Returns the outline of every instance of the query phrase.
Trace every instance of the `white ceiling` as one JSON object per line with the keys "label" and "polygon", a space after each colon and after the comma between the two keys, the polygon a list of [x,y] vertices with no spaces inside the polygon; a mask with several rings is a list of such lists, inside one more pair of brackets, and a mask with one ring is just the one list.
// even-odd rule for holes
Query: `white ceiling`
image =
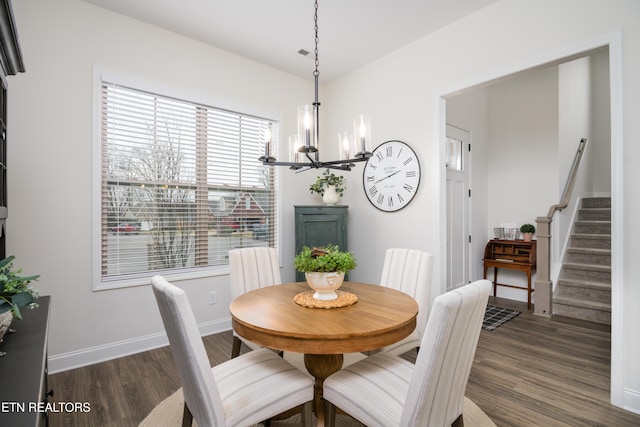
{"label": "white ceiling", "polygon": [[[312,79],[314,67],[313,53],[314,47],[314,6],[311,0],[90,0],[83,0],[98,6],[166,29],[304,78]],[[498,0],[320,0],[318,9],[320,78],[321,82],[329,82],[365,65],[370,62],[493,3]],[[306,57],[297,53],[301,48],[312,53]]]}

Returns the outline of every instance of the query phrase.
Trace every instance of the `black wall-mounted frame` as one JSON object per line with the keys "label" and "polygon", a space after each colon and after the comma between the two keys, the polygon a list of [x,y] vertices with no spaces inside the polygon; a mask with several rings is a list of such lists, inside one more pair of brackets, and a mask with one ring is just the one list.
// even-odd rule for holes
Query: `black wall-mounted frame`
{"label": "black wall-mounted frame", "polygon": [[6,76],[14,75],[25,70],[19,45],[16,27],[10,0],[0,0],[0,66],[1,70],[0,77],[0,178],[0,259],[6,258],[6,220],[8,216],[7,173],[7,85]]}

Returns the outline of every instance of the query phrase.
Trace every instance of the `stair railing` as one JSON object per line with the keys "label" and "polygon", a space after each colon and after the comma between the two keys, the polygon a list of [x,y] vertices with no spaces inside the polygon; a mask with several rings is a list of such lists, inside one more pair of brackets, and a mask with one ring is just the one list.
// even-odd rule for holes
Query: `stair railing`
{"label": "stair railing", "polygon": [[537,268],[535,286],[535,297],[534,314],[543,316],[550,317],[552,313],[552,296],[553,284],[550,279],[551,265],[551,226],[555,212],[560,211],[566,208],[570,202],[578,171],[587,143],[587,138],[582,138],[576,152],[560,203],[551,206],[546,216],[540,216],[536,218],[537,228]]}

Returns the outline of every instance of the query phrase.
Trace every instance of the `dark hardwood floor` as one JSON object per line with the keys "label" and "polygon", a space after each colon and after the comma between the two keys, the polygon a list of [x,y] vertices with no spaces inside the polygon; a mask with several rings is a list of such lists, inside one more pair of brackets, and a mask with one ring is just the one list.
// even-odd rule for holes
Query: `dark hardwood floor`
{"label": "dark hardwood floor", "polygon": [[[609,405],[610,331],[608,327],[566,319],[552,320],[536,316],[526,310],[526,303],[491,298],[491,302],[502,307],[520,309],[522,314],[493,331],[482,330],[466,393],[498,426],[640,426],[640,416]],[[160,402],[175,391],[180,385],[169,349],[166,347],[50,376],[50,385],[55,391],[54,402],[88,402],[91,406],[90,412],[52,413],[49,419],[51,427],[68,426],[136,426]],[[205,343],[212,365],[228,360],[231,350],[231,331],[204,337]],[[407,353],[406,358],[415,359],[415,353]]]}

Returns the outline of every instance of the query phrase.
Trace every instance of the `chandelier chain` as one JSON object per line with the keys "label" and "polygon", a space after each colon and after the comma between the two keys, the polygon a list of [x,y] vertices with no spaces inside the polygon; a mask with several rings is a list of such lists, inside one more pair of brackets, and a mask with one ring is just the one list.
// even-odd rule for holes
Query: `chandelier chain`
{"label": "chandelier chain", "polygon": [[315,69],[313,74],[315,78],[316,77],[319,76],[319,72],[318,68],[319,66],[318,51],[318,44],[319,40],[318,31],[318,4],[317,0],[316,0],[314,6],[314,18],[315,40],[315,47],[314,51],[315,57]]}

